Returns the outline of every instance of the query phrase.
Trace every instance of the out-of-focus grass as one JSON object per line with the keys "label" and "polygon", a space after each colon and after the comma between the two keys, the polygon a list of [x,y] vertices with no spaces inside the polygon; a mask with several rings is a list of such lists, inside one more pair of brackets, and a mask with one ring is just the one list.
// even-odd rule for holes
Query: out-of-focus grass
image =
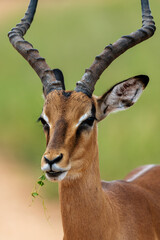
{"label": "out-of-focus grass", "polygon": [[[159,17],[160,1],[151,1],[151,6],[154,17],[157,24],[157,30],[154,37],[130,50],[116,60],[105,72],[97,84],[95,94],[100,95],[111,86],[120,81],[139,74],[146,74],[150,76],[150,83],[138,103],[133,107],[127,111],[111,115],[105,120],[99,124],[99,135],[100,165],[102,178],[107,180],[121,178],[129,171],[136,166],[151,163],[159,163],[160,147],[160,82],[159,78],[160,72],[160,52],[159,48],[160,36],[160,21]],[[95,56],[100,53],[107,44],[112,43],[121,36],[135,30],[141,26],[141,18],[140,1],[133,1],[121,0],[97,4],[99,3],[81,5],[74,3],[72,5],[60,8],[54,8],[53,4],[47,7],[43,10],[40,2],[36,16],[31,29],[27,34],[27,39],[39,50],[42,57],[46,57],[48,63],[51,67],[63,70],[67,89],[74,89],[76,81],[80,79],[84,72],[85,68],[90,66],[93,61]],[[8,19],[1,27],[1,45],[0,49],[1,57],[0,63],[1,67],[0,110],[0,146],[17,155],[18,159],[23,159],[36,169],[40,169],[40,159],[42,154],[45,149],[45,142],[41,126],[35,122],[41,113],[43,102],[41,95],[42,86],[39,79],[26,61],[12,48],[7,38],[7,33],[20,19],[24,14],[19,12],[13,17]]]}

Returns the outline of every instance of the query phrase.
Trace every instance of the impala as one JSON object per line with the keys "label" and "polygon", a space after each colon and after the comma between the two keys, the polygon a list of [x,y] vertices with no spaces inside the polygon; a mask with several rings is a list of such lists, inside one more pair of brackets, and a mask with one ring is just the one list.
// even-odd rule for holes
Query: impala
{"label": "impala", "polygon": [[96,57],[91,67],[87,69],[81,80],[77,82],[76,87],[74,91],[66,91],[62,72],[58,69],[50,69],[44,58],[40,57],[38,50],[34,49],[32,45],[23,39],[24,34],[26,33],[33,19],[36,9],[38,0],[32,0],[24,17],[19,24],[9,32],[9,38],[11,43],[16,49],[29,63],[39,76],[42,82],[45,101],[42,113],[39,119],[42,122],[46,138],[47,146],[41,161],[41,168],[45,173],[48,180],[53,182],[59,180],[59,189],[64,236],[64,240],[153,240],[160,239],[160,166],[154,165],[149,165],[140,167],[134,170],[123,180],[119,181],[105,182],[100,180],[97,135],[97,123],[113,112],[126,109],[133,105],[138,99],[148,83],[149,79],[146,75],[135,76],[117,84],[100,97],[93,96],[94,87],[101,74],[111,63],[115,59],[130,48],[152,36],[155,30],[155,24],[150,9],[148,0],[141,0],[143,25],[140,29],[126,36],[122,37],[112,45],[107,46],[101,54]]}

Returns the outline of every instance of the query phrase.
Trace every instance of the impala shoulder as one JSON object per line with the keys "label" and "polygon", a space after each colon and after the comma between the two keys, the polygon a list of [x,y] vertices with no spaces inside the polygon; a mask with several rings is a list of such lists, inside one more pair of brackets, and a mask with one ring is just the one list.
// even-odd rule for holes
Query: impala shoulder
{"label": "impala shoulder", "polygon": [[124,180],[115,180],[113,181],[101,181],[101,183],[103,191],[107,193],[107,194],[109,193],[113,193],[115,194],[119,192],[119,190],[120,192],[122,188],[123,190],[127,184],[128,183]]}

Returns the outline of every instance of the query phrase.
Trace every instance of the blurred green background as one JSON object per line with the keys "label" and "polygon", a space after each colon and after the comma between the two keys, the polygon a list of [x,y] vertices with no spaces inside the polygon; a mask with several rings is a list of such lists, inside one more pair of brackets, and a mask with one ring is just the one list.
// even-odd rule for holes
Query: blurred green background
{"label": "blurred green background", "polygon": [[[150,0],[150,4],[157,28],[154,37],[131,49],[114,61],[110,67],[104,72],[96,86],[95,94],[100,95],[114,84],[135,75],[144,74],[150,76],[150,82],[139,101],[133,107],[126,111],[111,115],[99,124],[99,147],[101,178],[107,180],[123,178],[130,170],[140,165],[160,162],[160,56],[160,0]],[[84,0],[75,1],[69,0],[62,1],[40,0],[35,18],[31,28],[27,33],[26,40],[30,41],[40,52],[41,56],[46,58],[50,67],[55,68],[59,68],[64,72],[66,87],[68,89],[74,89],[76,81],[80,79],[84,72],[85,68],[89,67],[93,61],[95,56],[99,54],[105,46],[117,40],[121,36],[129,33],[141,27],[141,15],[140,0]],[[10,44],[7,37],[8,31],[18,23],[23,16],[28,4],[28,0],[5,0],[0,2],[0,9],[4,10],[1,15],[0,32],[0,64],[1,68],[0,73],[1,84],[0,91],[0,150],[16,157],[18,164],[23,163],[29,167],[35,179],[41,174],[40,165],[40,160],[45,148],[45,139],[41,125],[36,122],[41,112],[43,104],[41,81],[28,64],[13,48]],[[47,183],[47,191],[48,196],[57,196],[57,184]]]}

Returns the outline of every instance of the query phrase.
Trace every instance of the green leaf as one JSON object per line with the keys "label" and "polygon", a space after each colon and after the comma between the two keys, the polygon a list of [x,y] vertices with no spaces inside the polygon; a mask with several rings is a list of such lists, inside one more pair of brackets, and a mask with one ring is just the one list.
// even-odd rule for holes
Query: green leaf
{"label": "green leaf", "polygon": [[46,180],[46,179],[45,175],[43,175],[38,178],[42,181]]}
{"label": "green leaf", "polygon": [[32,192],[32,197],[34,197],[34,198],[39,195],[37,192]]}
{"label": "green leaf", "polygon": [[44,184],[44,183],[45,182],[41,181],[36,182],[41,186],[45,185]]}

